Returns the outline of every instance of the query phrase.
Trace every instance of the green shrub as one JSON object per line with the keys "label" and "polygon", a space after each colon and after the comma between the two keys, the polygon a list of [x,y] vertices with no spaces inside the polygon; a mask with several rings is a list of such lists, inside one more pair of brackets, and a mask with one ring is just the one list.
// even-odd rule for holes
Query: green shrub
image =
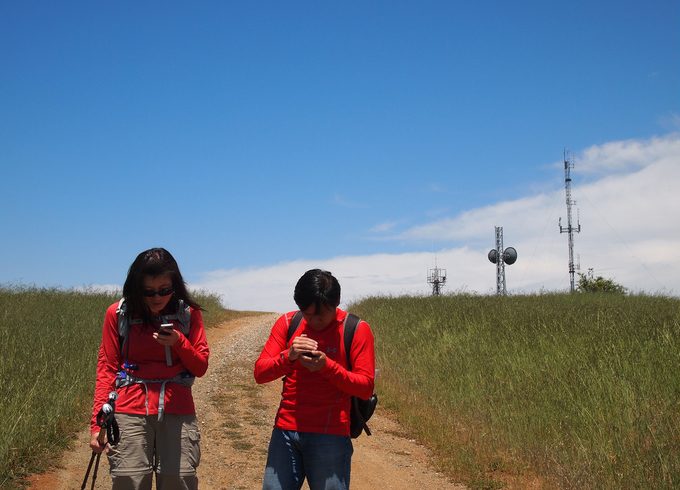
{"label": "green shrub", "polygon": [[607,293],[626,294],[626,288],[610,279],[606,279],[601,276],[594,277],[589,274],[578,273],[579,277],[577,287],[577,291],[585,293]]}

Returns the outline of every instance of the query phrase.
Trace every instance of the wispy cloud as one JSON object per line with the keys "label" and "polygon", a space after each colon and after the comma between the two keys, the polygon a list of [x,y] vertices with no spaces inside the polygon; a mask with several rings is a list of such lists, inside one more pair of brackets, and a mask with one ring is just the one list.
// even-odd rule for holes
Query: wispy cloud
{"label": "wispy cloud", "polygon": [[446,190],[442,185],[435,183],[430,183],[428,187],[428,191],[432,193],[442,193],[446,192]]}
{"label": "wispy cloud", "polygon": [[386,223],[381,223],[374,226],[368,230],[372,233],[385,233],[390,231],[394,229],[394,227],[398,224],[395,222],[384,222]]}
{"label": "wispy cloud", "polygon": [[433,208],[426,211],[425,215],[432,218],[441,216],[446,214],[450,212],[450,208],[446,207],[442,207],[438,208]]}
{"label": "wispy cloud", "polygon": [[[575,251],[583,270],[591,268],[635,291],[680,293],[680,275],[676,258],[680,243],[680,200],[676,196],[676,183],[680,181],[680,134],[646,140],[614,142],[587,149],[577,156],[574,174],[590,172],[600,177],[573,188],[572,193],[579,209],[582,232],[575,235]],[[445,289],[485,293],[495,292],[495,268],[487,259],[487,253],[494,245],[494,226],[504,226],[504,245],[516,248],[519,255],[517,263],[505,269],[510,293],[568,289],[567,238],[558,230],[558,217],[566,217],[564,190],[560,189],[468,210],[455,216],[408,228],[394,237],[414,244],[437,241],[443,247],[435,253],[438,266],[448,269],[448,282]],[[226,304],[238,309],[284,310],[294,308],[292,293],[295,282],[307,269],[319,267],[332,271],[342,283],[343,304],[368,295],[428,294],[427,269],[434,266],[435,252],[401,253],[360,256],[335,257],[320,261],[298,260],[255,269],[237,269],[208,272],[192,286],[204,287],[222,294]],[[392,231],[392,223],[374,226],[374,231]]]}
{"label": "wispy cloud", "polygon": [[660,117],[659,122],[660,126],[666,128],[666,130],[675,132],[680,131],[680,114],[674,113],[672,112]]}
{"label": "wispy cloud", "polygon": [[356,201],[349,200],[344,196],[338,193],[335,193],[332,202],[336,205],[341,207],[354,209],[359,208],[365,208],[366,206]]}

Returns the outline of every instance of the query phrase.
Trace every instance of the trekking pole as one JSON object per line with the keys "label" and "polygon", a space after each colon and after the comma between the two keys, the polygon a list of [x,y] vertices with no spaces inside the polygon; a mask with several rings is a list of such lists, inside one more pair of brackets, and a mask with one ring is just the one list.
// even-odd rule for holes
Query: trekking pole
{"label": "trekking pole", "polygon": [[[92,453],[84,478],[83,482],[81,486],[81,490],[85,490],[88,478],[94,461],[96,456],[97,456],[97,464],[98,466],[100,453],[96,453],[93,449]],[[94,487],[94,482],[93,485]]]}
{"label": "trekking pole", "polygon": [[[115,401],[117,398],[117,392],[111,391],[107,402],[103,404],[96,417],[96,421],[100,428],[100,431],[97,439],[100,446],[105,446],[105,434],[109,444],[114,445],[118,443],[120,437],[118,425],[114,416]],[[81,490],[85,490],[88,478],[94,461],[94,471],[92,477],[91,489],[94,489],[97,476],[101,453],[93,450],[83,482],[81,486]]]}
{"label": "trekking pole", "polygon": [[[96,462],[93,474],[91,486],[91,490],[94,490],[96,481],[99,463],[101,455],[101,453],[97,453],[96,460]],[[85,489],[80,489],[83,490]]]}

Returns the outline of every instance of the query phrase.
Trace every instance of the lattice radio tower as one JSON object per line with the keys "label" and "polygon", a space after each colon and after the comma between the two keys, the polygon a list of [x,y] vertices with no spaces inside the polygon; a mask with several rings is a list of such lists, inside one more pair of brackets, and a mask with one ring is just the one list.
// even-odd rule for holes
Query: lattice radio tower
{"label": "lattice radio tower", "polygon": [[513,247],[508,247],[503,250],[503,227],[495,226],[495,248],[490,250],[488,254],[488,260],[496,265],[496,279],[497,295],[507,295],[505,273],[505,264],[510,265],[514,264],[517,259],[517,250]]}
{"label": "lattice radio tower", "polygon": [[438,296],[441,294],[441,290],[446,282],[446,269],[437,268],[436,259],[435,260],[435,269],[428,269],[428,276],[427,281],[432,287],[432,296]]}
{"label": "lattice radio tower", "polygon": [[577,215],[577,227],[572,226],[572,205],[576,205],[576,201],[571,198],[571,182],[570,171],[574,166],[570,153],[566,150],[564,150],[565,189],[567,210],[567,227],[561,226],[561,218],[559,218],[559,225],[560,233],[568,233],[569,260],[570,292],[574,292],[575,288],[574,273],[575,273],[573,248],[574,246],[574,233],[580,233],[581,229],[580,222]]}

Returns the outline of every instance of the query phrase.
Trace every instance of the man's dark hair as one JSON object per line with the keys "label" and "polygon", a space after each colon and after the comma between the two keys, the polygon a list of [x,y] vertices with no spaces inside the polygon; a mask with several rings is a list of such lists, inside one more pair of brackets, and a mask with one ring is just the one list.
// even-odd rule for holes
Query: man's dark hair
{"label": "man's dark hair", "polygon": [[294,294],[294,300],[300,310],[304,310],[313,304],[316,305],[316,312],[323,305],[336,309],[340,302],[340,285],[336,278],[329,272],[319,269],[313,269],[306,272],[298,281],[295,287]]}
{"label": "man's dark hair", "polygon": [[187,304],[197,309],[201,309],[200,305],[192,299],[187,289],[177,263],[173,256],[165,248],[152,248],[139,254],[130,267],[123,289],[123,295],[132,317],[142,317],[147,321],[152,320],[143,299],[143,280],[145,276],[157,277],[168,273],[172,279],[173,296],[168,304],[168,308],[175,310],[178,306],[178,300],[183,300]]}

